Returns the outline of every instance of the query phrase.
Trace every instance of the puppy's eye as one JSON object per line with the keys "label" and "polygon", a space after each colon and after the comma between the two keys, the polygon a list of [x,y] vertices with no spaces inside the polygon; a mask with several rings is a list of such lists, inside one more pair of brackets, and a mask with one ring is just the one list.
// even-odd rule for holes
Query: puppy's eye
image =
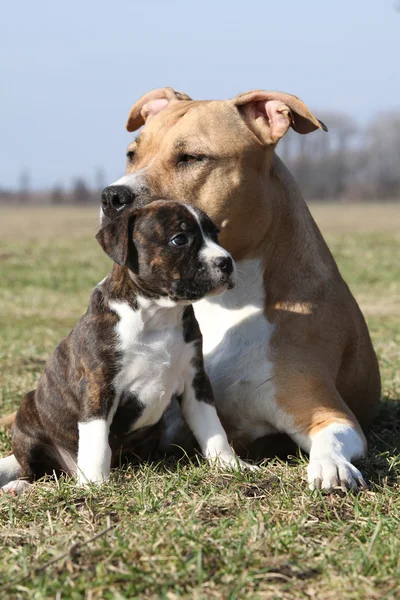
{"label": "puppy's eye", "polygon": [[179,165],[185,166],[190,165],[199,162],[201,162],[206,157],[199,155],[185,154],[181,154],[178,156],[177,163]]}
{"label": "puppy's eye", "polygon": [[211,236],[214,241],[218,241],[218,234],[220,233],[220,229],[214,225],[213,226],[211,230]]}
{"label": "puppy's eye", "polygon": [[129,150],[131,151],[128,151],[126,155],[128,160],[128,161],[132,162],[134,158],[135,154],[135,151],[133,150]]}
{"label": "puppy's eye", "polygon": [[219,237],[218,239],[219,230],[214,231],[211,235],[211,239],[216,243],[219,243]]}
{"label": "puppy's eye", "polygon": [[186,234],[182,233],[176,235],[170,240],[170,244],[177,247],[181,247],[187,244],[188,242],[188,238]]}

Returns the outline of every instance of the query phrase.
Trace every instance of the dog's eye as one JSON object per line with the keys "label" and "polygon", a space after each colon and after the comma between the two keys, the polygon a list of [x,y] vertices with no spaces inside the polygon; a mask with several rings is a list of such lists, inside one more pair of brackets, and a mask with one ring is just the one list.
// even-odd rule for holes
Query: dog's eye
{"label": "dog's eye", "polygon": [[129,150],[131,151],[128,151],[126,155],[128,160],[128,161],[132,162],[134,158],[135,154],[135,151],[133,150]]}
{"label": "dog's eye", "polygon": [[220,233],[220,229],[213,224],[212,223],[212,227],[210,227],[210,235],[212,239],[218,243],[218,234]]}
{"label": "dog's eye", "polygon": [[212,241],[213,241],[218,244],[219,242],[218,233],[219,235],[219,231],[217,228],[216,230],[212,232],[210,238],[211,236]]}
{"label": "dog's eye", "polygon": [[184,154],[180,154],[178,157],[177,164],[180,165],[188,165],[193,164],[199,162],[201,162],[205,157],[200,155]]}
{"label": "dog's eye", "polygon": [[170,240],[170,244],[177,247],[181,247],[187,244],[188,242],[188,238],[186,234],[181,233],[176,235]]}

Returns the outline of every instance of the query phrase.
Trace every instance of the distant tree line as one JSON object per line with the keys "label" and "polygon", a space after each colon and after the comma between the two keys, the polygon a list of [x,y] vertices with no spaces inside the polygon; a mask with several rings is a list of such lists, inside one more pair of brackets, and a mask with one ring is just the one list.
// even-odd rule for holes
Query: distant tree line
{"label": "distant tree line", "polygon": [[376,199],[400,199],[400,112],[384,113],[378,115],[366,127],[359,126],[347,114],[334,113],[317,114],[328,127],[329,133],[318,131],[310,135],[299,135],[291,131],[281,140],[277,151],[292,173],[307,199],[334,200],[359,199],[371,200]]}
{"label": "distant tree line", "polygon": [[[309,135],[300,135],[291,130],[279,143],[277,151],[295,178],[307,200],[345,201],[349,200],[400,199],[400,112],[383,113],[378,115],[368,124],[361,126],[345,113],[332,112],[318,115],[328,127],[329,133],[318,131]],[[56,185],[50,190],[35,193],[31,191],[31,177],[26,169],[21,173],[18,190],[13,192],[0,189],[0,200],[21,203],[86,204],[99,202],[100,192],[108,182],[103,169],[99,168],[95,171],[92,185],[84,178],[77,176],[69,189],[63,189],[60,185]]]}
{"label": "distant tree line", "polygon": [[32,191],[31,178],[29,171],[25,168],[21,173],[19,179],[19,185],[16,191],[7,190],[0,188],[0,201],[10,201],[16,204],[53,204],[57,205],[68,204],[83,204],[98,203],[102,189],[107,185],[104,170],[100,168],[96,170],[94,178],[94,185],[89,183],[84,177],[76,177],[68,189],[57,183],[51,189],[39,191]]}

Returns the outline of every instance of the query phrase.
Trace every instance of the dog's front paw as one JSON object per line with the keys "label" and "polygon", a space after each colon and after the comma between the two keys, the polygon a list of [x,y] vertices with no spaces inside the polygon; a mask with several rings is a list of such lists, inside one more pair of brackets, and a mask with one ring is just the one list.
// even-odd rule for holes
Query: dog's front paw
{"label": "dog's front paw", "polygon": [[220,469],[229,470],[247,470],[256,471],[260,469],[258,466],[250,464],[245,461],[241,459],[235,454],[231,453],[232,454],[221,454],[217,456],[208,458],[209,462],[213,465]]}
{"label": "dog's front paw", "polygon": [[243,469],[249,470],[255,472],[255,471],[259,471],[262,469],[258,466],[253,464],[248,463],[248,462],[241,459],[239,459],[239,466],[242,470]]}
{"label": "dog's front paw", "polygon": [[322,458],[320,459],[312,459],[309,464],[307,469],[309,486],[311,490],[320,489],[327,491],[331,491],[335,488],[339,488],[345,491],[351,490],[358,491],[359,487],[364,488],[368,487],[360,471],[353,465],[349,462],[343,459]]}
{"label": "dog's front paw", "polygon": [[91,484],[95,484],[99,485],[104,483],[108,478],[108,474],[105,474],[100,471],[95,473],[94,471],[90,472],[78,471],[77,476],[77,482],[78,486],[82,486],[87,487],[91,485]]}

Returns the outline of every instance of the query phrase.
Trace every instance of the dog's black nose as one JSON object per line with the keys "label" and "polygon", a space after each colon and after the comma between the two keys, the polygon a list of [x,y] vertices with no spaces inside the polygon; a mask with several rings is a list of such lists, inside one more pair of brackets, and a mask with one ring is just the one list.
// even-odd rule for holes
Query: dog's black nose
{"label": "dog's black nose", "polygon": [[101,195],[101,200],[103,208],[107,215],[107,211],[117,211],[133,203],[135,196],[133,192],[129,187],[122,185],[111,185],[104,189]]}
{"label": "dog's black nose", "polygon": [[233,262],[231,258],[232,257],[219,257],[214,260],[214,265],[222,272],[228,275],[230,275],[233,271]]}

